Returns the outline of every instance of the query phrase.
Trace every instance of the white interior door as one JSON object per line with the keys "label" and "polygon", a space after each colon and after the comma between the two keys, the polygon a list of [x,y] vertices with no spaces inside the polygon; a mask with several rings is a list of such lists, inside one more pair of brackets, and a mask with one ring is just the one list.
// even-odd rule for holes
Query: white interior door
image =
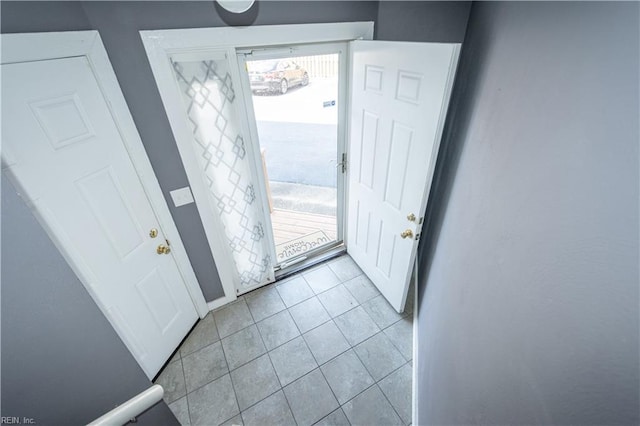
{"label": "white interior door", "polygon": [[[153,377],[185,336],[198,317],[172,254],[158,254],[157,247],[167,243],[96,79],[86,57],[60,59],[2,65],[2,118],[3,166],[33,210],[148,376]],[[152,239],[151,229],[157,229],[158,235]]]}
{"label": "white interior door", "polygon": [[438,149],[459,52],[459,44],[451,44],[363,41],[353,41],[351,45],[352,67],[349,151],[349,164],[347,248],[350,255],[398,312],[403,311]]}

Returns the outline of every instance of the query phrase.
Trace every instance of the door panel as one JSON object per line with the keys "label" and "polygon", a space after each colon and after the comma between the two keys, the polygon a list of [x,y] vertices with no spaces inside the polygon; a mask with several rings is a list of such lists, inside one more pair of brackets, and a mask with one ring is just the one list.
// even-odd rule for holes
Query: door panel
{"label": "door panel", "polygon": [[[12,154],[10,160],[3,154],[6,172],[12,179],[103,311],[149,377],[153,377],[185,336],[197,318],[197,313],[172,255],[158,255],[156,249],[165,239],[94,75],[85,57],[2,65],[2,108],[3,116],[2,141]],[[148,232],[153,228],[160,230],[157,238],[152,238]]]}
{"label": "door panel", "polygon": [[[351,117],[349,147],[350,155],[347,248],[352,257],[398,312],[403,311],[418,242],[416,237],[419,233],[429,190],[458,55],[458,45],[369,41],[356,41],[351,43],[352,67]],[[411,236],[401,236],[404,230],[411,231]],[[416,216],[415,221],[408,218],[409,214]]]}

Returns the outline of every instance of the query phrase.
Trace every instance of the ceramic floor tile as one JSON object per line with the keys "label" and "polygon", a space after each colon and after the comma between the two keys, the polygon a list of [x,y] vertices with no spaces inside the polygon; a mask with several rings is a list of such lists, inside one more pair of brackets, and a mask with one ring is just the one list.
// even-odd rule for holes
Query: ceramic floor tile
{"label": "ceramic floor tile", "polygon": [[204,425],[202,426],[218,425],[239,414],[239,409],[237,403],[230,376],[228,374],[198,389],[187,396],[192,425]]}
{"label": "ceramic floor tile", "polygon": [[303,273],[303,276],[315,294],[321,293],[339,284],[340,280],[326,264],[313,269],[308,272]]}
{"label": "ceramic floor tile", "polygon": [[265,353],[266,349],[256,326],[253,325],[222,339],[222,344],[230,371],[252,360]]}
{"label": "ceramic floor tile", "polygon": [[210,313],[196,325],[180,348],[180,352],[181,356],[187,355],[196,351],[204,347],[220,340],[214,319],[212,314]]}
{"label": "ceramic floor tile", "polygon": [[233,302],[214,312],[213,313],[214,319],[216,323],[220,337],[222,338],[230,335],[250,325],[254,322],[245,300],[241,298]]}
{"label": "ceramic floor tile", "polygon": [[292,307],[289,311],[293,318],[301,333],[304,333],[324,323],[331,319],[329,314],[326,311],[318,299],[314,297]]}
{"label": "ceramic floor tile", "polygon": [[343,283],[344,285],[355,298],[361,304],[376,296],[380,294],[374,284],[370,281],[367,276],[363,274],[354,278]]}
{"label": "ceramic floor tile", "polygon": [[182,367],[182,362],[175,362],[167,365],[161,373],[155,383],[161,385],[164,390],[164,395],[163,399],[168,403],[173,402],[182,397],[186,394],[185,379]]}
{"label": "ceramic floor tile", "polygon": [[351,426],[346,416],[341,408],[330,414],[314,425],[315,426]]}
{"label": "ceramic floor tile", "polygon": [[315,295],[302,275],[298,275],[276,286],[277,290],[286,306],[290,307],[295,305],[314,296]]}
{"label": "ceramic floor tile", "polygon": [[344,286],[340,284],[325,292],[318,295],[318,298],[332,318],[336,317],[358,306],[358,302]]}
{"label": "ceramic floor tile", "polygon": [[244,410],[278,390],[281,387],[268,355],[265,354],[231,372],[231,377],[236,394],[240,410]]}
{"label": "ceramic floor tile", "polygon": [[350,348],[350,346],[342,334],[333,321],[330,321],[310,331],[303,335],[306,342],[317,362],[321,365]]}
{"label": "ceramic floor tile", "polygon": [[339,407],[339,405],[330,388],[319,369],[317,369],[302,377],[284,388],[284,392],[293,413],[295,420],[299,426],[311,425],[327,416]]}
{"label": "ceramic floor tile", "polygon": [[349,343],[353,346],[365,340],[380,331],[379,327],[377,326],[362,307],[363,306],[359,306],[335,318],[334,321]]}
{"label": "ceramic floor tile", "polygon": [[379,333],[354,348],[358,356],[366,368],[376,381],[381,379],[402,365],[406,362],[401,354],[384,333]]}
{"label": "ceramic floor tile", "polygon": [[412,278],[408,293],[404,312],[407,316],[412,317],[414,312],[415,296],[415,288],[414,279]]}
{"label": "ceramic floor tile", "polygon": [[313,356],[307,347],[303,337],[299,337],[273,350],[269,354],[272,362],[282,386],[284,386],[290,383],[317,367],[317,364]]}
{"label": "ceramic floor tile", "polygon": [[411,360],[413,356],[413,325],[412,318],[406,317],[384,330],[384,332],[402,354],[406,360]]}
{"label": "ceramic floor tile", "polygon": [[258,322],[272,315],[285,309],[285,306],[275,286],[266,286],[266,287],[253,291],[244,296],[255,322]]}
{"label": "ceramic floor tile", "polygon": [[256,323],[268,351],[287,342],[300,335],[299,331],[289,312],[285,310],[266,319]]}
{"label": "ceramic floor tile", "polygon": [[242,416],[245,426],[295,426],[295,420],[282,390],[277,392],[242,413]]}
{"label": "ceramic floor tile", "polygon": [[393,408],[379,389],[376,384],[350,401],[343,405],[343,409],[350,423],[354,425],[382,425],[386,426],[399,425],[404,424],[398,416]]}
{"label": "ceramic floor tile", "polygon": [[229,372],[225,357],[220,341],[185,356],[182,360],[187,392],[190,392]]}
{"label": "ceramic floor tile", "polygon": [[373,379],[352,349],[346,352],[323,365],[321,369],[324,375],[340,404],[343,404],[376,382]]}
{"label": "ceramic floor tile", "polygon": [[228,420],[220,425],[221,426],[243,426],[243,424],[244,424],[240,413],[238,415]]}
{"label": "ceramic floor tile", "polygon": [[376,324],[381,330],[393,324],[403,318],[404,315],[397,313],[395,310],[382,295],[379,295],[362,304],[362,306]]}
{"label": "ceramic floor tile", "polygon": [[169,403],[169,408],[176,417],[180,424],[184,426],[188,426],[192,423],[190,421],[187,400],[186,396],[185,396],[170,404]]}
{"label": "ceramic floor tile", "polygon": [[398,414],[406,425],[410,424],[412,419],[412,366],[408,363],[386,377],[378,383],[379,386]]}
{"label": "ceramic floor tile", "polygon": [[349,255],[344,255],[328,263],[328,265],[342,283],[354,278],[357,276],[362,274],[362,272]]}

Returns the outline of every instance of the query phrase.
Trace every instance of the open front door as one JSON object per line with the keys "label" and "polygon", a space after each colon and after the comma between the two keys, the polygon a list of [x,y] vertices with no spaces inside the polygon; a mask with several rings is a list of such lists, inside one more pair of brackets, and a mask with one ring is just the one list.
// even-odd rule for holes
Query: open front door
{"label": "open front door", "polygon": [[351,43],[352,67],[349,149],[349,164],[347,248],[350,255],[396,310],[401,313],[404,308],[436,159],[459,53],[459,44],[364,41],[355,41]]}

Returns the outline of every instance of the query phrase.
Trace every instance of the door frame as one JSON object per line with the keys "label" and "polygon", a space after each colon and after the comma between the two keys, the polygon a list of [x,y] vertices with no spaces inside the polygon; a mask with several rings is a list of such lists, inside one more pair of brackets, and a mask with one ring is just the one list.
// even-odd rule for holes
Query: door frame
{"label": "door frame", "polygon": [[[164,234],[171,241],[173,257],[188,293],[200,318],[204,318],[209,311],[207,304],[184,246],[131,115],[104,46],[98,32],[94,30],[86,31],[1,34],[0,41],[2,50],[0,64],[19,63],[75,57],[85,57],[89,64],[122,139],[126,151]],[[103,313],[113,325],[114,320],[91,287],[89,278],[91,274],[70,246],[68,241],[59,241],[53,237],[55,244]],[[11,167],[12,163],[10,153],[4,151],[2,169]],[[51,235],[49,226],[40,221],[47,232]]]}
{"label": "door frame", "polygon": [[[363,22],[255,26],[251,27],[229,27],[140,31],[140,35],[148,57],[187,175],[198,211],[204,226],[206,236],[221,279],[225,296],[209,304],[213,308],[231,302],[237,298],[234,276],[236,275],[227,246],[223,239],[222,227],[218,216],[210,206],[206,186],[196,158],[191,146],[193,136],[184,110],[182,98],[171,65],[171,57],[175,55],[198,54],[205,52],[224,52],[230,62],[232,75],[237,79],[240,75],[237,65],[236,50],[245,48],[287,46],[293,42],[301,44],[343,42],[359,39],[373,39],[373,21]],[[262,203],[266,203],[263,192],[259,190]],[[242,125],[243,132],[247,132],[246,123]]]}
{"label": "door frame", "polygon": [[[241,70],[247,67],[247,62],[254,60],[263,60],[316,55],[338,54],[340,58],[338,71],[337,112],[337,155],[336,159],[337,193],[337,236],[336,241],[292,258],[280,263],[277,262],[271,215],[268,202],[263,204],[263,214],[269,225],[268,234],[271,244],[270,248],[274,259],[275,274],[277,278],[290,274],[294,268],[305,267],[315,262],[315,258],[323,254],[343,245],[345,241],[347,172],[338,173],[339,158],[348,151],[348,134],[347,130],[349,110],[348,102],[349,72],[350,55],[348,42],[332,42],[328,43],[300,44],[295,43],[285,46],[253,48],[237,50],[237,57],[238,65]],[[244,100],[246,120],[248,124],[249,142],[253,147],[253,152],[260,152],[261,148],[248,73],[241,73],[240,78],[241,90]],[[263,173],[257,173],[256,177],[262,189],[266,187],[265,177]]]}

